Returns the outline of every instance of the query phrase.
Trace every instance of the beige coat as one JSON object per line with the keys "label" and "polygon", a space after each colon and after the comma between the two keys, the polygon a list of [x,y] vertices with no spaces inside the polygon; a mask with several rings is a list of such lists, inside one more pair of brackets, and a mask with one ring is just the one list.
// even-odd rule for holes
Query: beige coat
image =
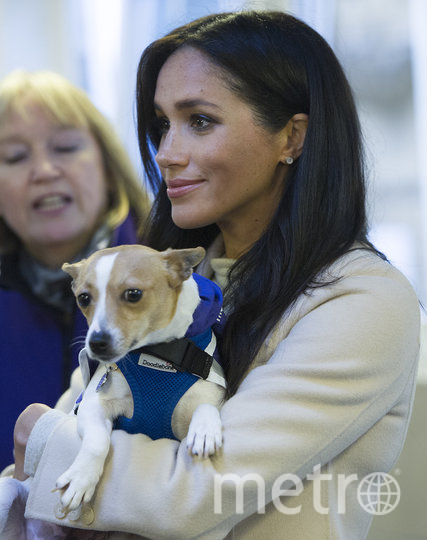
{"label": "beige coat", "polygon": [[[301,296],[263,346],[252,369],[241,385],[237,394],[224,405],[221,413],[224,427],[224,446],[221,455],[205,461],[194,460],[187,454],[185,445],[171,440],[150,441],[146,436],[115,431],[104,475],[91,505],[74,525],[83,528],[91,521],[90,529],[120,531],[158,539],[327,540],[360,540],[366,537],[373,516],[362,507],[364,480],[369,473],[390,471],[401,452],[407,430],[414,394],[419,344],[419,307],[416,296],[406,279],[393,267],[367,251],[354,249],[328,270],[327,278],[341,276],[339,281]],[[54,515],[59,495],[51,491],[56,479],[70,464],[79,446],[75,417],[52,413],[54,428],[44,447],[49,414],[34,430],[31,438],[32,456],[42,452],[26,511],[27,516],[69,525],[68,517],[59,521]],[[113,537],[128,538],[122,534]]]}

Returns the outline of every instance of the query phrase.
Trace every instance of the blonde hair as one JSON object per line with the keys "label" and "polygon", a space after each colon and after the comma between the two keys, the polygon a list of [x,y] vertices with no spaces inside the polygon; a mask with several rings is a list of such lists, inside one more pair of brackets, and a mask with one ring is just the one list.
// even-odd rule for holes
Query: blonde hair
{"label": "blonde hair", "polygon": [[[96,140],[102,153],[109,193],[109,205],[105,219],[108,226],[113,229],[123,222],[131,209],[136,221],[139,236],[141,237],[143,227],[149,211],[150,203],[148,195],[143,188],[126,151],[110,123],[93,104],[85,92],[57,73],[46,71],[29,72],[18,70],[12,72],[0,81],[0,125],[9,111],[14,111],[23,116],[26,116],[26,105],[30,102],[40,106],[60,124],[89,130]],[[0,252],[10,251],[20,242],[0,216]]]}

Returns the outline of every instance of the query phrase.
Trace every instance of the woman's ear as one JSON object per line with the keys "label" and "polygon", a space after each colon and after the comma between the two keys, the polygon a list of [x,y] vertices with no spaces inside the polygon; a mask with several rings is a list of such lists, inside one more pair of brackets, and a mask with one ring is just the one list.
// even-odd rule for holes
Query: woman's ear
{"label": "woman's ear", "polygon": [[281,163],[290,164],[301,155],[302,152],[309,119],[308,115],[304,113],[297,113],[291,118],[283,129],[284,139],[284,144],[282,148]]}

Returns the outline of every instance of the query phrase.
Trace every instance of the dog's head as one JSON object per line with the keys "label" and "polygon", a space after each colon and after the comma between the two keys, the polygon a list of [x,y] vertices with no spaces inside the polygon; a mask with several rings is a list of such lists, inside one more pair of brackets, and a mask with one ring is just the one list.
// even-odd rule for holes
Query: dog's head
{"label": "dog's head", "polygon": [[[197,285],[190,287],[188,281],[192,273],[192,268],[202,260],[206,252],[202,247],[159,252],[141,245],[125,245],[97,251],[88,258],[74,264],[65,263],[61,268],[73,278],[72,287],[79,307],[88,321],[89,328],[85,343],[89,356],[103,362],[116,362],[130,351],[147,344],[182,336],[173,335],[172,323],[177,319],[178,325],[188,326],[191,322],[191,316],[198,302]],[[177,317],[177,306],[186,281],[191,290],[186,295],[186,301],[181,300],[180,304],[186,303],[189,309],[184,308],[182,316]]]}

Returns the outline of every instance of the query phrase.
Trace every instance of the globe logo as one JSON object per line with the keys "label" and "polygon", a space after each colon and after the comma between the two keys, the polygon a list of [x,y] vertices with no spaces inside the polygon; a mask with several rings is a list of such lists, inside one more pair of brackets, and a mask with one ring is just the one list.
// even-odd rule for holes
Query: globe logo
{"label": "globe logo", "polygon": [[393,511],[399,504],[401,492],[399,484],[394,477],[386,473],[378,472],[374,472],[363,478],[360,483],[357,490],[357,496],[360,506],[367,512],[373,515],[385,515]]}

